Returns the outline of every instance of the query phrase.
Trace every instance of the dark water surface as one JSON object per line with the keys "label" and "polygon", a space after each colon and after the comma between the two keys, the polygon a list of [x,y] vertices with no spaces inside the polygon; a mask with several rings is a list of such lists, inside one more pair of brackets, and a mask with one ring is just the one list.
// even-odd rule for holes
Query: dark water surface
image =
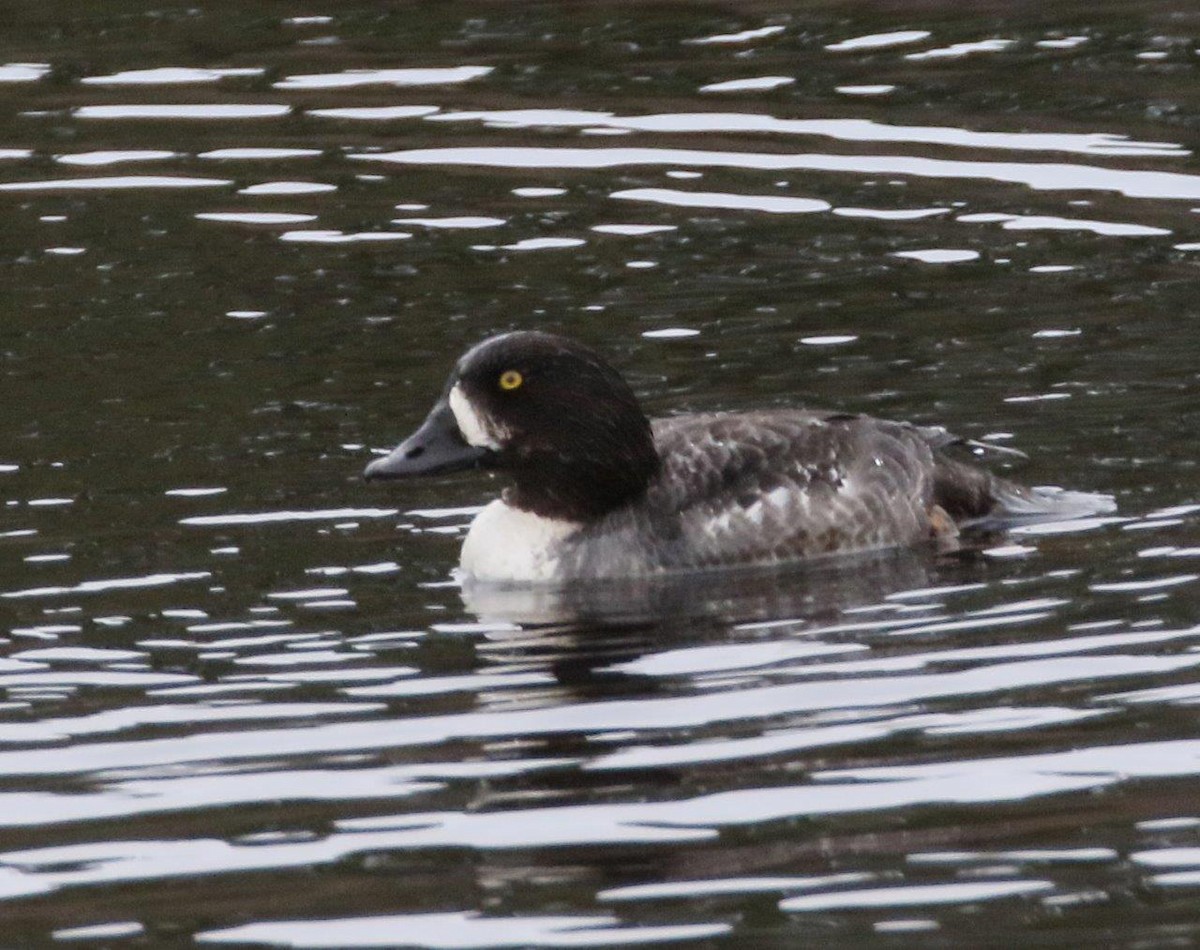
{"label": "dark water surface", "polygon": [[[671,943],[693,946],[1190,946],[1200,939],[1200,487],[1198,483],[1200,263],[1200,13],[1193,3],[647,4],[89,3],[10,3],[0,35],[0,393],[0,621],[0,942],[7,946],[579,947]],[[499,484],[474,476],[375,488],[357,473],[423,416],[457,353],[486,334],[515,326],[567,331],[609,352],[654,413],[808,403],[935,423],[1027,451],[1020,479],[1116,494],[1119,516],[1015,534],[965,561],[912,552],[756,575],[554,597],[464,595],[450,577],[465,523]]]}

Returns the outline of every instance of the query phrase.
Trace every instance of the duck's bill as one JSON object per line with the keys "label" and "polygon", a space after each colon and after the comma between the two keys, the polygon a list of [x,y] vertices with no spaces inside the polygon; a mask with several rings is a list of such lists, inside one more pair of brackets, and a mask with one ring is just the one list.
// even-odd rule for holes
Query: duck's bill
{"label": "duck's bill", "polygon": [[469,445],[463,438],[448,403],[443,399],[436,405],[419,429],[389,454],[370,463],[364,471],[365,479],[390,479],[440,474],[481,466],[490,453],[488,449]]}

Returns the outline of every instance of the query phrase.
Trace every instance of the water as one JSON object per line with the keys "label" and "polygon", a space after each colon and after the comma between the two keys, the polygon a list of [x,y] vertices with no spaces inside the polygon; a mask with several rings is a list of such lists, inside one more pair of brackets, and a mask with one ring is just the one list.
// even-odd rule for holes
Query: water
{"label": "water", "polygon": [[[1198,16],[1190,4],[701,6],[339,4],[292,12],[272,5],[97,6],[52,1],[11,10],[0,48],[2,262],[0,468],[0,684],[0,910],[12,945],[554,947],[613,946],[1191,945],[1200,933],[1200,743],[1194,737],[1200,655],[1196,355]],[[972,559],[906,552],[773,572],[538,596],[462,591],[449,578],[465,524],[499,487],[481,476],[366,487],[357,473],[422,418],[458,352],[489,333],[519,326],[568,332],[608,352],[654,413],[808,403],[934,423],[1028,452],[1020,479],[1116,494],[1116,517],[1013,534]]]}

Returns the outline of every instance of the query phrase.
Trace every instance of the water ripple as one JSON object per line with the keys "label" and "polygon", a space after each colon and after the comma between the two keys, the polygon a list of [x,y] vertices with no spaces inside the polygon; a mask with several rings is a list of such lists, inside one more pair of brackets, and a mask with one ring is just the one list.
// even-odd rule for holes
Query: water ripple
{"label": "water ripple", "polygon": [[497,146],[493,147],[450,147],[353,154],[350,158],[407,165],[462,166],[532,169],[600,169],[633,166],[681,166],[781,171],[804,170],[879,175],[910,175],[923,178],[981,180],[1023,184],[1037,190],[1099,191],[1119,193],[1132,198],[1186,200],[1200,200],[1200,176],[1174,172],[1125,170],[1057,163],[1032,164],[953,160],[898,156],[843,156],[812,154],[783,154],[656,148],[594,148]]}
{"label": "water ripple", "polygon": [[[867,15],[812,6],[766,17],[699,7],[503,11],[439,8],[417,21],[350,4],[316,15],[165,10],[143,24],[50,1],[39,15],[72,27],[50,44],[23,20],[13,27],[23,60],[0,65],[11,101],[0,159],[12,273],[1,360],[7,394],[0,600],[0,891],[8,943],[158,941],[295,946],[564,946],[960,942],[984,932],[1006,947],[1053,933],[1101,933],[1120,946],[1183,939],[1200,878],[1200,749],[1188,714],[1200,703],[1199,508],[1194,494],[1195,366],[1187,345],[1200,189],[1186,138],[1192,44],[1149,6],[1117,19],[1083,4],[1007,16],[998,34],[951,7]],[[459,351],[489,333],[519,327],[569,332],[606,350],[654,414],[806,404],[932,424],[1029,454],[983,453],[995,472],[1113,494],[1115,515],[962,537],[960,547],[580,589],[487,589],[452,574],[465,526],[501,486],[480,475],[363,486],[361,466],[420,421]]]}

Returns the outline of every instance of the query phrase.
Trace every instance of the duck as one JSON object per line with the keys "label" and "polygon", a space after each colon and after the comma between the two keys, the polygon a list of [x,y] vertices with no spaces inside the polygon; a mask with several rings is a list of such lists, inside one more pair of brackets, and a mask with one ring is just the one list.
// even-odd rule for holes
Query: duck
{"label": "duck", "polygon": [[859,413],[796,408],[680,415],[650,420],[623,376],[595,349],[572,339],[542,331],[517,331],[489,337],[471,348],[455,363],[439,399],[414,433],[365,468],[366,480],[400,479],[478,469],[504,472],[512,483],[474,517],[462,546],[459,569],[468,582],[563,585],[746,566],[768,566],[852,553],[929,544],[947,546],[965,530],[1036,520],[1066,520],[1113,510],[1112,496],[1051,488],[1029,488],[952,455],[954,446],[982,447],[936,427],[882,419]]}

